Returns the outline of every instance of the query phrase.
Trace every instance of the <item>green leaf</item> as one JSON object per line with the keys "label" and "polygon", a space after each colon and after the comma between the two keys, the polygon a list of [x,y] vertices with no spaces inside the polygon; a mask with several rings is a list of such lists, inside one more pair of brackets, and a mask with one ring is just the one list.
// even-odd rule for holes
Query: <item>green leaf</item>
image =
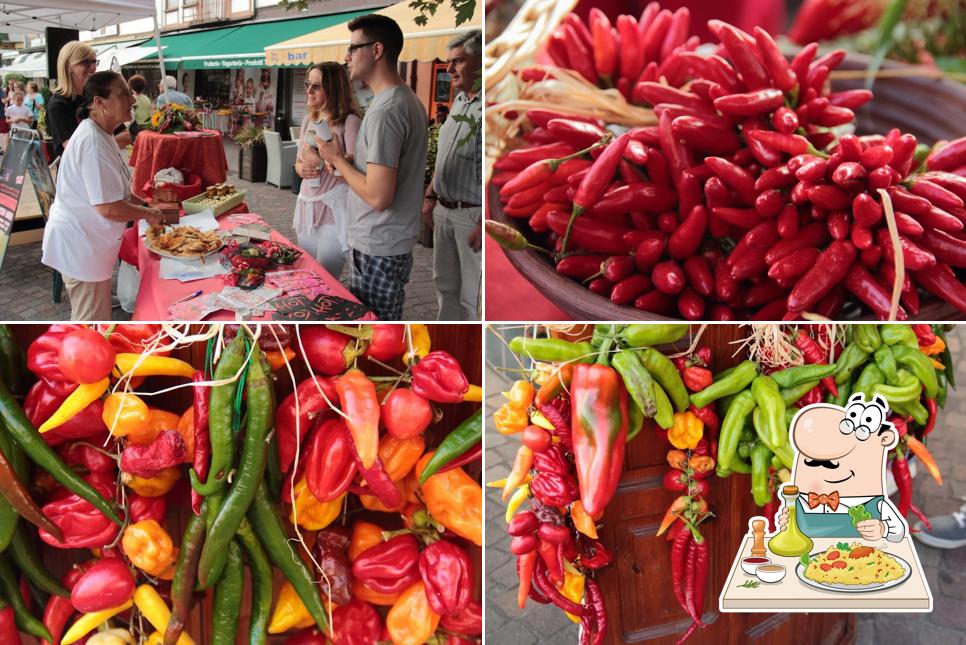
{"label": "green leaf", "polygon": [[803,554],[800,558],[800,562],[804,567],[808,567],[811,561],[811,560],[808,554]]}
{"label": "green leaf", "polygon": [[738,586],[742,588],[747,588],[752,589],[756,588],[761,584],[755,580],[749,580],[744,583]]}
{"label": "green leaf", "polygon": [[891,46],[895,42],[893,33],[896,26],[900,21],[908,0],[892,0],[881,17],[878,26],[878,41],[868,69],[865,86],[870,89],[875,80],[875,76]]}
{"label": "green leaf", "polygon": [[836,548],[840,550],[848,551],[852,550],[848,543],[842,542],[840,542],[836,544]]}

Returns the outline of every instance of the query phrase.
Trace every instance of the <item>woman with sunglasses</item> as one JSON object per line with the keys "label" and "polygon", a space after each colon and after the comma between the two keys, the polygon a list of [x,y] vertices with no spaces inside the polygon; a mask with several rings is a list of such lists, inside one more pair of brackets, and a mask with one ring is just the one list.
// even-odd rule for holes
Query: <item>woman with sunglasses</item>
{"label": "woman with sunglasses", "polygon": [[[80,123],[77,113],[83,102],[83,90],[85,82],[97,71],[97,54],[91,46],[79,41],[70,41],[63,46],[58,55],[57,62],[57,77],[47,109],[47,128],[55,147],[54,157],[63,155],[65,146]],[[136,126],[133,122],[130,132],[122,123],[114,134],[119,147],[125,147],[132,142]]]}
{"label": "woman with sunglasses", "polygon": [[340,63],[324,62],[310,68],[305,82],[306,94],[306,114],[302,121],[295,170],[302,180],[295,210],[294,225],[299,246],[314,257],[331,274],[338,279],[343,267],[348,247],[345,227],[347,188],[343,178],[326,167],[318,153],[315,134],[326,134],[325,139],[339,138],[347,155],[354,154],[357,135],[361,123],[360,112],[345,68]]}

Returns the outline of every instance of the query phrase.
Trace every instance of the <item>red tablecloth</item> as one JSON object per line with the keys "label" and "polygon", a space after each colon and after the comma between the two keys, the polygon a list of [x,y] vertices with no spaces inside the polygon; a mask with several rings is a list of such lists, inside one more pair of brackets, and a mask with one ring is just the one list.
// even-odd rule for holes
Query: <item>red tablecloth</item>
{"label": "red tablecloth", "polygon": [[561,310],[547,299],[510,264],[499,245],[488,240],[485,245],[486,279],[488,285],[499,285],[499,288],[486,288],[485,318],[491,321],[558,321],[571,320],[570,316]]}
{"label": "red tablecloth", "polygon": [[224,182],[227,176],[227,162],[221,133],[209,129],[210,136],[180,136],[173,134],[161,134],[151,131],[142,131],[138,133],[129,163],[134,169],[132,180],[132,191],[143,196],[141,190],[146,182],[150,181],[159,170],[171,167],[179,169],[185,168],[199,175],[202,180],[202,188]]}
{"label": "red tablecloth", "polygon": [[[221,276],[187,282],[163,279],[159,275],[161,257],[147,249],[143,238],[137,237],[138,263],[141,276],[140,287],[132,320],[169,320],[168,306],[200,289],[206,294],[223,290],[225,285]],[[354,296],[313,258],[304,253],[290,268],[311,271],[319,276],[330,289],[330,294],[356,302],[359,300]],[[208,316],[207,320],[234,320],[234,313],[223,309]],[[296,246],[276,231],[272,229],[271,238],[289,246]],[[228,230],[237,226],[223,217],[218,220],[222,230]],[[266,320],[271,318],[272,312],[267,314],[254,320]],[[363,319],[368,320],[377,319],[371,312]]]}

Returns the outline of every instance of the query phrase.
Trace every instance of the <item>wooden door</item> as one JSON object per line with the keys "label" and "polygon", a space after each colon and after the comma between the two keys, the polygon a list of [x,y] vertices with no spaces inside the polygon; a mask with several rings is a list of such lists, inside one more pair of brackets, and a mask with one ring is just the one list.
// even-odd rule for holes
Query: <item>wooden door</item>
{"label": "wooden door", "polygon": [[[655,436],[653,422],[649,420],[640,436],[629,444],[625,459],[624,473],[617,491],[604,516],[601,538],[615,553],[614,563],[601,571],[600,581],[610,619],[606,643],[675,643],[690,625],[690,620],[674,598],[670,568],[670,542],[655,535],[665,510],[677,494],[663,489],[662,478],[669,468],[664,458],[671,445]],[[708,502],[715,517],[701,524],[702,534],[709,540],[709,580],[701,619],[709,626],[691,636],[691,643],[784,643],[801,642],[839,644],[855,641],[855,620],[852,614],[782,614],[718,613],[718,598],[742,537],[747,532],[747,519],[759,512],[751,497],[749,475],[733,475],[725,480],[711,476]],[[701,344],[710,346],[713,355],[712,371],[717,372],[737,364],[745,357],[741,354],[731,357],[738,347],[730,343],[745,335],[737,325],[708,325],[701,339]]]}

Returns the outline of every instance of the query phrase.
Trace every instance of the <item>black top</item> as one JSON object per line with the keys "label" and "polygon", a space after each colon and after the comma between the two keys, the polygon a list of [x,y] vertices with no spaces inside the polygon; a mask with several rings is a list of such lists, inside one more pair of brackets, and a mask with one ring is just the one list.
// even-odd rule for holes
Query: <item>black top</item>
{"label": "black top", "polygon": [[[54,156],[61,156],[64,151],[64,144],[73,134],[80,122],[76,113],[83,103],[83,98],[80,94],[72,99],[54,92],[46,106],[47,129],[52,138],[55,147]],[[131,128],[132,142],[137,132],[136,124],[132,121]],[[114,133],[115,135],[125,130],[123,123]]]}

